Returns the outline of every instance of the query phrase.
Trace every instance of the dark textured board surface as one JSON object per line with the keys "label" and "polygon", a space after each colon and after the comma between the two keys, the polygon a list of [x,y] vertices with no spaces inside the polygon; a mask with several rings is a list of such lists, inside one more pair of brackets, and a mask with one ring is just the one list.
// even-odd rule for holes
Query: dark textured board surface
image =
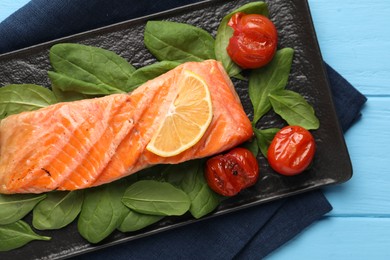
{"label": "dark textured board surface", "polygon": [[[223,202],[219,208],[208,217],[220,216],[225,213],[310,190],[327,185],[347,181],[352,175],[351,163],[332,103],[331,95],[306,0],[268,0],[270,15],[278,30],[279,40],[279,48],[290,47],[295,50],[291,74],[287,88],[299,92],[313,105],[320,122],[320,128],[313,133],[317,143],[317,151],[312,167],[303,174],[293,177],[280,176],[271,170],[262,156],[258,157],[260,163],[261,175],[258,183],[240,194]],[[216,30],[223,16],[240,6],[251,1],[239,0],[237,1],[209,1],[138,19],[80,34],[0,56],[0,86],[21,83],[32,83],[50,87],[47,71],[51,69],[48,58],[49,47],[58,42],[75,42],[100,47],[111,50],[122,56],[137,68],[156,61],[143,45],[143,37],[144,27],[147,20],[168,20],[188,23],[203,28],[215,36]],[[111,236],[98,245],[90,245],[78,234],[76,221],[64,229],[53,231],[39,231],[40,234],[52,236],[52,241],[48,242],[35,241],[22,248],[0,254],[0,259],[42,259],[63,258],[152,234],[196,221],[187,215],[179,218],[168,218],[139,232],[127,233],[114,232]],[[247,82],[234,80],[235,85],[248,116],[252,117],[252,109],[247,92]],[[279,127],[283,126],[283,121],[273,113],[269,113],[258,124],[258,128]],[[31,215],[26,220],[31,222]]]}

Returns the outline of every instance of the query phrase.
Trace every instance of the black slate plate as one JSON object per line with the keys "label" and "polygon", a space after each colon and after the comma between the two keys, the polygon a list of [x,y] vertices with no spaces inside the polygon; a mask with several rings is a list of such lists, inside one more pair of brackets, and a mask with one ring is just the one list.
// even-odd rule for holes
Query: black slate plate
{"label": "black slate plate", "polygon": [[[338,123],[320,52],[312,22],[308,5],[306,0],[268,0],[270,16],[277,26],[279,35],[279,47],[293,47],[295,52],[288,88],[302,94],[314,107],[321,124],[320,128],[313,132],[317,143],[317,150],[313,166],[306,173],[293,177],[284,177],[273,172],[266,163],[265,159],[259,156],[261,176],[257,185],[244,191],[240,194],[223,202],[217,210],[208,217],[213,217],[254,205],[304,192],[327,185],[345,182],[352,176],[352,166],[341,130]],[[7,54],[0,55],[0,86],[21,83],[33,83],[46,86],[51,86],[46,73],[51,69],[48,58],[49,47],[58,42],[75,42],[110,49],[125,58],[137,68],[155,62],[154,57],[143,47],[143,31],[146,20],[169,20],[189,23],[207,30],[215,36],[216,30],[223,16],[240,6],[251,1],[245,0],[228,1],[222,0],[204,2],[125,22],[53,41]],[[37,233],[53,237],[50,242],[35,241],[21,248],[8,252],[0,253],[0,259],[42,259],[65,258],[152,234],[198,221],[187,215],[179,218],[167,218],[160,222],[141,231],[126,234],[115,232],[101,243],[96,245],[89,244],[78,234],[76,222],[63,229],[54,231],[40,231]],[[235,80],[235,85],[247,113],[251,117],[251,106],[247,93],[247,83]],[[258,127],[263,128],[283,126],[283,122],[274,114],[270,113],[261,120]],[[31,222],[31,215],[26,218],[26,222]]]}

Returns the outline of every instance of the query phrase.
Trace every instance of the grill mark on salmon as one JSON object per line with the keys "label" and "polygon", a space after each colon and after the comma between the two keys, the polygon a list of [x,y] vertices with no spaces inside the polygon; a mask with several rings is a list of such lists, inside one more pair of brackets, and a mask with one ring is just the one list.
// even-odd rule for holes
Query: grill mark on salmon
{"label": "grill mark on salmon", "polygon": [[[174,164],[193,159],[214,155],[238,145],[251,138],[253,134],[251,124],[243,109],[238,96],[230,79],[219,62],[212,60],[201,62],[188,62],[144,84],[130,94],[115,94],[99,98],[57,104],[37,110],[10,116],[0,121],[0,193],[40,193],[55,190],[71,190],[87,188],[111,182],[156,164]],[[189,70],[202,77],[209,87],[213,109],[213,119],[205,134],[194,146],[175,156],[169,157],[161,157],[146,150],[146,146],[168,112],[169,107],[177,94],[177,82],[183,70]]]}

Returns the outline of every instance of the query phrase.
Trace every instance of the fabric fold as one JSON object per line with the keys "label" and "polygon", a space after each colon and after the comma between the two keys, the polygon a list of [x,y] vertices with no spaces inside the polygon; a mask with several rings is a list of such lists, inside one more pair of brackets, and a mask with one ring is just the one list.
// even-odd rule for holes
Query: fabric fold
{"label": "fabric fold", "polygon": [[285,243],[306,228],[311,224],[316,221],[322,216],[332,210],[332,207],[325,197],[322,192],[317,190],[307,193],[298,195],[290,198],[279,208],[272,218],[268,220],[267,224],[262,227],[242,249],[235,257],[235,259],[261,259]]}
{"label": "fabric fold", "polygon": [[147,15],[198,2],[201,0],[154,0],[135,1],[113,0],[108,1],[102,0],[85,0],[81,1],[63,0],[32,0],[16,12],[0,23],[0,54],[70,35],[86,31],[130,19]]}
{"label": "fabric fold", "polygon": [[341,127],[344,132],[346,132],[348,128],[352,126],[355,121],[361,117],[361,111],[363,107],[367,100],[367,98],[363,95],[356,89],[343,77],[339,73],[326,63],[325,64],[326,70],[328,77],[329,83],[331,90],[336,111],[339,121]]}

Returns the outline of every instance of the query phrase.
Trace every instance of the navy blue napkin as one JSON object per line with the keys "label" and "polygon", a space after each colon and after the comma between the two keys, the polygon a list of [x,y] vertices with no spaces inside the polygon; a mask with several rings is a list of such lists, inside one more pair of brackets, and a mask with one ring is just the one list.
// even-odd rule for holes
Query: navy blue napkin
{"label": "navy blue napkin", "polygon": [[[261,259],[293,237],[332,209],[322,192],[318,190],[250,208],[154,235],[101,250],[78,257],[84,259],[201,259]],[[125,20],[169,9],[191,3],[198,2],[200,0],[145,0],[137,1],[115,0],[85,0],[81,1],[61,0],[33,0],[0,24],[0,54],[65,36]],[[329,66],[325,64],[328,74],[338,116],[343,130],[346,131],[360,115],[360,110],[366,101],[365,97]]]}

